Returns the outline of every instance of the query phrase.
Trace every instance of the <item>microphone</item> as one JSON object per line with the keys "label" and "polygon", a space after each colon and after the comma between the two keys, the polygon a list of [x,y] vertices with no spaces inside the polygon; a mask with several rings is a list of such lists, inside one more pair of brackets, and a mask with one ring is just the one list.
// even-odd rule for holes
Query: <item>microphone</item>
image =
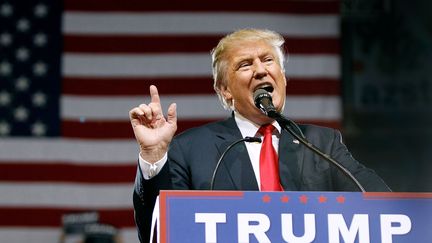
{"label": "microphone", "polygon": [[273,104],[271,95],[264,89],[257,89],[253,94],[255,105],[258,108],[266,115],[272,118],[277,118],[279,114]]}
{"label": "microphone", "polygon": [[303,133],[296,123],[280,114],[276,109],[273,104],[271,95],[264,89],[257,89],[253,94],[255,106],[260,109],[263,113],[271,118],[275,119],[279,123],[281,121],[285,123],[289,123],[290,125],[295,127],[298,133],[304,138],[306,138],[305,137]]}
{"label": "microphone", "polygon": [[[305,146],[313,152],[319,155],[319,156],[335,166],[344,174],[351,180],[354,182],[361,192],[367,192],[360,183],[342,164],[331,157],[327,154],[323,152],[315,146],[308,141],[296,123],[277,112],[272,102],[271,96],[266,90],[262,89],[258,89],[253,93],[254,100],[256,107],[262,111],[266,115],[271,118],[275,119],[283,129],[287,131]],[[293,129],[293,125],[301,135],[301,136],[296,133]]]}
{"label": "microphone", "polygon": [[240,139],[234,142],[228,146],[222,154],[217,163],[213,172],[213,174],[211,180],[210,190],[214,190],[214,184],[216,176],[217,173],[223,159],[229,150],[230,150],[236,145],[239,143],[243,142],[247,142],[251,143],[252,142],[256,142],[261,143],[261,138],[255,137],[248,137],[247,135],[247,137]]}

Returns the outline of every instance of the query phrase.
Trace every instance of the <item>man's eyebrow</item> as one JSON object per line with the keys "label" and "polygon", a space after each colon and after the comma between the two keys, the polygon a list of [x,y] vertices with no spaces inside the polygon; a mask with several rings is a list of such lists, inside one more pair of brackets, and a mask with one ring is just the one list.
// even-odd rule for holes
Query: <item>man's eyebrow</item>
{"label": "man's eyebrow", "polygon": [[243,62],[252,60],[252,58],[247,56],[242,57],[236,58],[235,58],[233,62],[234,66],[238,66],[239,65]]}
{"label": "man's eyebrow", "polygon": [[273,56],[274,58],[275,54],[273,52],[269,51],[265,52],[260,55],[260,57]]}

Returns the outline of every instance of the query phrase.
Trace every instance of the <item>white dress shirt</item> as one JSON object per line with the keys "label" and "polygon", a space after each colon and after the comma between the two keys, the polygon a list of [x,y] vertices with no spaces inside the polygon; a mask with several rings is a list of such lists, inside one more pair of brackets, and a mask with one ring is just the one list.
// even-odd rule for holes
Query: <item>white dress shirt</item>
{"label": "white dress shirt", "polygon": [[[245,118],[241,115],[235,111],[234,115],[236,123],[241,133],[243,138],[248,136],[251,137],[258,137],[263,139],[263,135],[258,133],[260,126],[252,122]],[[149,179],[153,177],[159,173],[167,160],[167,155],[166,153],[162,159],[153,164],[146,161],[139,155],[139,162],[142,172],[144,179]],[[258,185],[260,185],[259,160],[260,155],[261,143],[245,143],[252,165]],[[273,145],[277,153],[278,147],[281,128],[277,122],[273,122],[273,126],[276,128],[273,133],[272,140]]]}
{"label": "white dress shirt", "polygon": [[[253,123],[239,114],[235,112],[235,119],[237,126],[238,126],[243,138],[247,136],[252,137],[260,137],[263,141],[263,135],[258,132],[260,126]],[[259,164],[260,152],[262,144],[260,143],[246,143],[245,144],[250,158],[257,182],[260,188],[260,169]],[[281,128],[277,122],[273,122],[273,126],[277,129],[274,129],[272,137],[272,144],[277,154],[278,151],[279,140]]]}

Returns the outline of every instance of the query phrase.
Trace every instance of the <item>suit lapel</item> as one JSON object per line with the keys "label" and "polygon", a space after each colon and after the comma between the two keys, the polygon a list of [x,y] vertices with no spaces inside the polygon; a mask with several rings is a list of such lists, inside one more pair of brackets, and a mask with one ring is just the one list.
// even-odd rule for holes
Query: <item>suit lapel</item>
{"label": "suit lapel", "polygon": [[285,191],[293,191],[300,190],[301,186],[300,184],[301,180],[300,177],[303,160],[303,155],[304,149],[302,145],[296,142],[294,142],[294,138],[287,132],[283,130],[281,136],[279,143],[279,149],[278,153],[279,157],[279,172],[281,180],[281,183]]}
{"label": "suit lapel", "polygon": [[[223,188],[215,187],[218,189],[253,190],[259,190],[255,175],[251,163],[246,147],[244,143],[239,143],[232,148],[226,155],[223,161],[217,178],[225,178],[230,181],[223,182]],[[301,171],[303,163],[304,148],[301,144],[294,142],[294,138],[287,132],[282,129],[279,145],[279,171],[282,185],[285,191],[295,191],[301,189]],[[242,138],[242,136],[237,126],[233,117],[232,117],[220,123],[220,129],[217,129],[216,134],[215,145],[219,152],[219,156],[227,149],[229,145]]]}
{"label": "suit lapel", "polygon": [[[219,178],[223,178],[225,177],[230,181],[224,182],[226,189],[245,190],[258,190],[258,185],[245,144],[243,142],[236,145],[228,152],[223,160],[219,173],[221,174]],[[222,123],[222,127],[216,134],[215,145],[216,145],[220,156],[228,147],[228,146],[242,138],[242,136],[235,122],[235,118],[231,117]]]}

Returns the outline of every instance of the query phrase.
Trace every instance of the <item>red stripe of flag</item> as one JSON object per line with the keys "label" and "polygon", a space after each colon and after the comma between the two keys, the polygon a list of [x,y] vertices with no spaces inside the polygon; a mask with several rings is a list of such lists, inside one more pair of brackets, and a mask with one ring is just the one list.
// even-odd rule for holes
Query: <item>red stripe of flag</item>
{"label": "red stripe of flag", "polygon": [[43,163],[7,162],[3,161],[0,165],[0,177],[2,181],[25,182],[68,182],[91,183],[131,183],[135,180],[136,165],[132,164],[122,165],[107,165],[73,164],[68,164],[63,162]]}
{"label": "red stripe of flag", "polygon": [[[213,87],[213,80],[209,77],[179,77],[161,78],[157,77],[141,78],[111,78],[77,77],[65,77],[63,80],[63,94],[70,95],[117,96],[134,95],[143,96],[148,93],[149,86],[153,84],[157,86],[160,94],[167,95],[202,94],[215,94]],[[286,91],[288,95],[340,95],[340,83],[338,79],[324,78],[305,79],[289,78]]]}
{"label": "red stripe of flag", "polygon": [[[92,36],[67,34],[64,38],[64,51],[67,53],[129,53],[137,54],[142,53],[193,53],[202,52],[209,53],[215,47],[222,36],[195,36],[191,35],[187,36],[145,36],[120,36],[102,35]],[[291,54],[339,54],[339,39],[326,37],[320,38],[311,38],[291,37],[285,36],[287,50]]]}
{"label": "red stripe of flag", "polygon": [[[61,218],[64,214],[94,211],[94,209],[85,210],[81,209],[58,209],[44,208],[2,207],[0,210],[0,226],[15,227],[57,227],[62,226]],[[119,228],[130,227],[135,227],[133,216],[133,209],[98,209],[99,217],[99,222],[109,224]]]}
{"label": "red stripe of flag", "polygon": [[[133,139],[134,137],[130,123],[127,121],[88,121],[84,122],[68,120],[62,120],[62,136],[72,138],[104,139],[110,138],[123,139]],[[177,134],[190,128],[206,124],[213,121],[219,120],[221,119],[207,120],[202,119],[198,120],[184,120],[180,119],[178,122]],[[305,123],[318,125],[335,128],[336,129],[341,129],[342,125],[340,121],[306,120],[297,120],[298,123]]]}
{"label": "red stripe of flag", "polygon": [[[131,125],[128,121],[87,121],[83,122],[62,119],[62,136],[72,138],[80,138],[103,139],[121,139],[125,138],[133,139],[134,136]],[[177,134],[187,129],[215,121],[220,119],[201,119],[197,120],[178,120],[178,125]]]}
{"label": "red stripe of flag", "polygon": [[197,0],[179,1],[153,1],[151,2],[139,0],[106,0],[102,2],[98,0],[64,0],[64,10],[69,11],[116,12],[165,12],[169,11],[208,12],[216,12],[220,11],[227,12],[258,12],[281,13],[306,14],[338,14],[340,8],[339,1],[300,1],[278,0],[271,0],[264,2],[256,0],[248,1],[242,1],[220,0],[216,2],[210,2]]}

